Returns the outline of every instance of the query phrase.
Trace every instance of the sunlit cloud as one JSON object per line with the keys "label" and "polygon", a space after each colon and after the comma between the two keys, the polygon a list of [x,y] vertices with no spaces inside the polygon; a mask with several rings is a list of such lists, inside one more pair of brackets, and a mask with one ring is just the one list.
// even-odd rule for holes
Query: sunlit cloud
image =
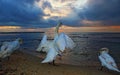
{"label": "sunlit cloud", "polygon": [[[83,5],[84,7],[87,2],[87,0],[41,0],[38,2],[36,2],[36,6],[37,4],[43,11],[45,15],[44,17],[43,15],[43,19],[46,19],[44,20],[49,19],[56,19],[57,17],[57,20],[61,18],[69,17],[69,15],[73,14],[73,8],[76,9],[82,9]],[[48,4],[45,4],[46,3]]]}
{"label": "sunlit cloud", "polygon": [[22,28],[19,26],[0,26],[0,32],[13,32],[18,30]]}
{"label": "sunlit cloud", "polygon": [[50,29],[47,28],[25,28],[18,26],[0,26],[0,32],[44,32]]}
{"label": "sunlit cloud", "polygon": [[20,29],[22,27],[18,26],[0,26],[0,29]]}
{"label": "sunlit cloud", "polygon": [[47,19],[51,18],[52,19],[53,18],[54,20],[54,17],[67,17],[70,12],[69,8],[68,11],[65,9],[60,10],[62,11],[53,10],[55,11],[48,9],[50,8],[46,8],[42,11],[45,13],[45,16],[43,16],[43,19]]}

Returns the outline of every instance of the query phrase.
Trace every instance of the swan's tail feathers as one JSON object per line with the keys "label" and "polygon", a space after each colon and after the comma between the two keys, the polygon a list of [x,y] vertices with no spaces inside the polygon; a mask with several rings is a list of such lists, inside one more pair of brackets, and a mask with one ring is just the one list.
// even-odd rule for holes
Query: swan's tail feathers
{"label": "swan's tail feathers", "polygon": [[115,62],[113,63],[115,64],[112,64],[114,72],[115,71],[120,72],[120,71],[117,66]]}
{"label": "swan's tail feathers", "polygon": [[114,71],[120,72],[120,70],[117,68],[115,68]]}
{"label": "swan's tail feathers", "polygon": [[120,70],[117,70],[117,72],[120,72]]}
{"label": "swan's tail feathers", "polygon": [[55,50],[54,49],[50,49],[48,52],[46,58],[40,63],[45,63],[52,62],[55,58],[57,54]]}
{"label": "swan's tail feathers", "polygon": [[44,60],[40,63],[45,63],[52,62],[47,59]]}

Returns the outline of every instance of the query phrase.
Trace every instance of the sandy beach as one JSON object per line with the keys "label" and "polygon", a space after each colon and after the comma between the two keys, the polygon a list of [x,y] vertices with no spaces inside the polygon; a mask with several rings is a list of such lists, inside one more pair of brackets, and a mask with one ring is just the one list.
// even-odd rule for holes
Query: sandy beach
{"label": "sandy beach", "polygon": [[62,64],[57,63],[57,66],[54,66],[50,64],[43,64],[39,63],[43,60],[38,57],[25,53],[21,52],[22,51],[18,51],[16,52],[15,52],[11,55],[10,60],[4,59],[3,61],[2,59],[3,71],[0,71],[1,74],[0,75],[119,75],[119,73],[108,70],[105,68],[104,67],[103,71],[99,70],[100,66],[77,66]]}

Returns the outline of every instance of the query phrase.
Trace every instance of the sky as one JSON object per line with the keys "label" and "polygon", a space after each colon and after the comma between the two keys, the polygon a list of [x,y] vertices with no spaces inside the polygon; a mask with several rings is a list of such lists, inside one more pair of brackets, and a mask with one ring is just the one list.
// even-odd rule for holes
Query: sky
{"label": "sky", "polygon": [[64,26],[62,27],[74,30],[77,29],[80,31],[82,31],[78,29],[82,29],[84,31],[86,30],[87,32],[87,28],[93,29],[95,31],[104,31],[104,28],[108,30],[106,31],[120,31],[120,0],[0,0],[0,29],[4,29],[3,30],[7,28],[12,29],[23,29],[27,28],[31,29],[38,28],[48,28],[55,27],[58,22],[60,21],[62,22]]}

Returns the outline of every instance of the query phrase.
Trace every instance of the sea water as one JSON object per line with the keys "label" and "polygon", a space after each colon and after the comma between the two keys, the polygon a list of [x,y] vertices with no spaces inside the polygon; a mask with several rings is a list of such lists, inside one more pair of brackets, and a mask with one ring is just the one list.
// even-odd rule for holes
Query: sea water
{"label": "sea water", "polygon": [[[100,48],[106,47],[110,49],[110,53],[113,58],[114,58],[117,63],[119,63],[120,61],[120,33],[105,33],[101,32],[103,33],[93,32],[72,32],[74,33],[70,32],[72,33],[66,33],[67,35],[71,37],[76,44],[76,47],[74,49],[70,50],[66,50],[63,54],[63,59],[60,63],[68,64],[79,65],[83,63],[95,62],[99,62],[98,57],[99,52]],[[16,39],[17,38],[21,38],[23,39],[23,43],[20,48],[20,50],[24,50],[24,51],[32,54],[33,52],[33,55],[40,42],[44,34],[45,33],[39,32],[15,32],[9,33],[9,32],[7,33],[0,33],[0,45],[1,45],[3,41],[11,41]]]}

